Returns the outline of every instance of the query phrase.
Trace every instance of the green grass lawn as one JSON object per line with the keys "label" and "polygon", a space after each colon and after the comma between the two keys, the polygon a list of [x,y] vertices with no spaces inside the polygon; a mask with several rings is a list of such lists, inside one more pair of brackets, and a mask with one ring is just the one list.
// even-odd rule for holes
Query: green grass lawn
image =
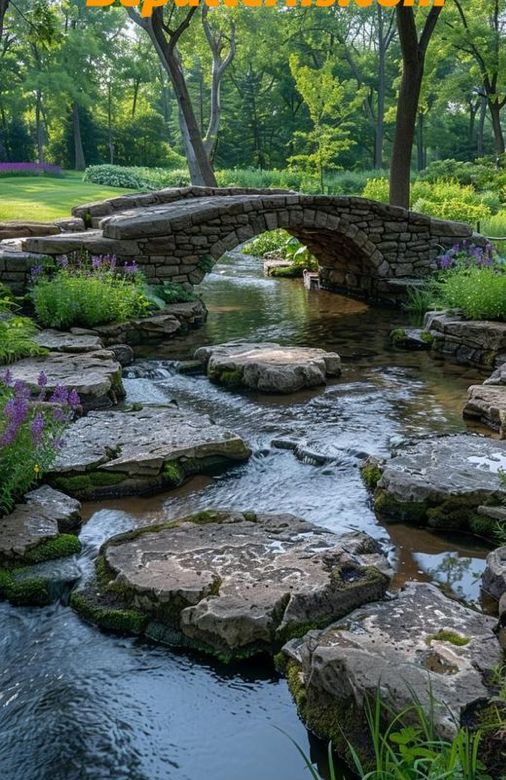
{"label": "green grass lawn", "polygon": [[61,177],[34,176],[0,177],[0,220],[23,220],[50,221],[56,218],[70,216],[72,207],[88,202],[102,200],[121,194],[126,194],[130,190],[102,186],[82,181],[82,173],[67,172]]}

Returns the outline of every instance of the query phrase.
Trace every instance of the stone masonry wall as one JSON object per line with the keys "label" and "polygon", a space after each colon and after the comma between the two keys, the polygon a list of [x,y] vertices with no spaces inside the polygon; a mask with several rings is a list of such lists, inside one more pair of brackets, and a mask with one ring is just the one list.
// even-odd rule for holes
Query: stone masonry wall
{"label": "stone masonry wall", "polygon": [[34,254],[59,255],[83,248],[94,254],[115,254],[121,262],[135,259],[149,280],[168,280],[191,286],[200,282],[213,263],[227,251],[268,230],[283,228],[306,244],[320,261],[322,286],[369,299],[396,303],[405,293],[406,285],[429,275],[434,271],[436,257],[446,248],[473,236],[471,228],[464,224],[439,220],[399,208],[356,197],[307,196],[293,193],[226,190],[210,190],[202,198],[202,188],[187,188],[112,199],[100,204],[89,204],[74,210],[74,215],[81,218],[87,212],[101,227],[85,232],[27,239],[21,243],[27,253],[13,272],[13,261],[0,258],[0,276],[21,272],[22,261],[28,266],[36,261]]}

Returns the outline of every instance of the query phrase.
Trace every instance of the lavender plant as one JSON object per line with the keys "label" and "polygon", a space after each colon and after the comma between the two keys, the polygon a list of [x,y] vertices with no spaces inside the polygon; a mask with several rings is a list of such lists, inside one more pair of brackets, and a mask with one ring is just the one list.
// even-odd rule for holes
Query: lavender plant
{"label": "lavender plant", "polygon": [[74,326],[90,327],[115,321],[120,322],[147,313],[151,305],[144,291],[145,281],[135,262],[120,264],[114,255],[102,255],[90,256],[79,254],[71,256],[63,255],[57,258],[55,267],[37,266],[32,269],[32,283],[31,296],[38,321],[46,327],[66,328]]}
{"label": "lavender plant", "polygon": [[39,393],[33,398],[30,389],[24,382],[14,381],[9,371],[0,376],[0,516],[12,510],[15,502],[20,499],[43,475],[51,466],[61,445],[61,435],[72,418],[80,402],[77,392],[60,386],[49,392],[47,390],[47,378],[42,371],[38,380]]}

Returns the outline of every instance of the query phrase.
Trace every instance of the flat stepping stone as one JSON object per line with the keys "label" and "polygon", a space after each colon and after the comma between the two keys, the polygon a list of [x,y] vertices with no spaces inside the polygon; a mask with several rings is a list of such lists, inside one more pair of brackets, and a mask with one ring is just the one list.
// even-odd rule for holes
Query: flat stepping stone
{"label": "flat stepping stone", "polygon": [[369,734],[364,703],[368,700],[373,706],[379,689],[382,702],[390,713],[400,713],[412,707],[415,698],[431,717],[437,738],[449,739],[453,738],[461,724],[471,728],[480,724],[480,710],[486,707],[493,694],[488,684],[503,661],[503,653],[494,632],[495,620],[461,605],[445,596],[432,584],[411,583],[392,600],[365,606],[322,631],[311,631],[304,638],[291,640],[283,649],[287,677],[301,716],[307,727],[325,740],[330,740],[338,753],[345,755],[348,739],[365,758],[364,733]]}
{"label": "flat stepping stone", "polygon": [[506,488],[500,478],[501,471],[506,469],[506,442],[465,434],[425,439],[397,448],[391,459],[367,468],[372,476],[375,470],[375,487],[374,500],[376,510],[389,519],[411,522],[436,528],[470,531],[494,538],[497,524],[496,520],[479,515],[477,510],[480,505],[498,504],[506,498]]}
{"label": "flat stepping stone", "polygon": [[250,389],[268,393],[291,393],[302,389],[320,386],[326,383],[326,378],[339,376],[341,372],[341,360],[337,354],[318,349],[282,346],[276,343],[267,343],[253,344],[232,342],[216,346],[202,347],[196,351],[195,356],[206,368],[208,377],[217,383],[233,386],[240,386]]}
{"label": "flat stepping stone", "polygon": [[91,334],[78,334],[50,329],[46,329],[39,332],[33,339],[40,346],[53,352],[73,353],[94,352],[92,351],[102,350],[104,345],[98,336]]}
{"label": "flat stepping stone", "polygon": [[31,553],[39,547],[57,539],[61,533],[67,534],[80,528],[80,505],[78,501],[45,485],[28,493],[23,503],[17,504],[11,513],[0,518],[0,562],[15,561],[22,562],[31,557]]}
{"label": "flat stepping stone", "polygon": [[145,317],[139,317],[123,322],[117,322],[93,327],[93,331],[97,334],[106,346],[121,343],[133,345],[162,341],[175,336],[181,336],[193,329],[203,325],[207,317],[207,309],[201,299],[184,303],[167,305],[165,309]]}
{"label": "flat stepping stone", "polygon": [[0,599],[6,599],[15,604],[45,605],[60,597],[65,589],[77,580],[79,576],[76,566],[68,557],[80,552],[80,543],[75,533],[80,527],[81,506],[78,501],[45,485],[28,493],[23,503],[17,504],[11,513],[0,518]]}
{"label": "flat stepping stone", "polygon": [[[114,537],[103,546],[97,564],[96,585],[73,596],[72,603],[85,617],[105,628],[122,627],[165,643],[178,644],[203,650],[227,660],[275,650],[290,636],[301,635],[311,626],[325,625],[362,604],[383,597],[389,580],[387,563],[377,542],[363,533],[340,536],[289,514],[261,514],[211,510],[160,525],[146,527]],[[131,620],[121,622],[126,612]]]}
{"label": "flat stepping stone", "polygon": [[391,331],[389,335],[391,341],[394,346],[398,348],[410,351],[427,350],[431,350],[433,338],[430,333],[422,329],[412,328],[398,328]]}
{"label": "flat stepping stone", "polygon": [[239,436],[213,423],[209,417],[183,411],[172,405],[145,407],[131,411],[102,411],[92,412],[73,423],[66,433],[65,441],[48,478],[54,486],[76,497],[90,499],[121,495],[139,495],[180,485],[189,476],[246,460],[252,452]]}
{"label": "flat stepping stone", "polygon": [[41,371],[47,376],[46,392],[51,393],[58,385],[77,390],[84,409],[106,408],[118,403],[125,395],[121,375],[121,367],[110,350],[97,350],[82,353],[52,352],[40,357],[22,359],[9,367],[12,378],[26,383],[37,396],[40,391],[38,381]]}

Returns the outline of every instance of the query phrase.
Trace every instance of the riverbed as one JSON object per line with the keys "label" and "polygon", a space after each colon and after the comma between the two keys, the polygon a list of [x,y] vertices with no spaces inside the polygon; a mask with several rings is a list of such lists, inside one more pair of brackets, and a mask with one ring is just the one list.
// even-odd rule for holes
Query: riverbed
{"label": "riverbed", "polygon": [[[89,571],[98,546],[109,536],[132,527],[210,507],[291,512],[338,532],[360,529],[381,540],[397,568],[395,587],[409,579],[432,580],[470,603],[479,603],[479,578],[488,548],[472,537],[448,537],[399,525],[384,528],[376,519],[358,469],[365,454],[382,455],[404,437],[466,430],[461,413],[468,385],[484,379],[475,371],[435,360],[424,352],[399,352],[389,345],[388,331],[409,321],[408,315],[397,310],[379,309],[324,291],[306,291],[300,281],[265,278],[260,260],[234,252],[218,264],[199,289],[210,311],[205,327],[160,349],[146,350],[126,373],[127,402],[176,401],[180,406],[206,413],[247,440],[254,452],[249,462],[213,476],[197,476],[181,488],[161,496],[113,500],[84,506],[82,572]],[[0,779],[5,780],[123,780],[305,780],[309,774],[290,737],[316,762],[325,776],[325,747],[309,736],[299,720],[285,683],[265,659],[227,668],[203,658],[130,638],[106,635],[82,622],[63,602],[46,608],[17,608],[0,603]],[[343,376],[319,390],[282,397],[240,393],[210,384],[204,376],[178,373],[176,361],[190,357],[197,346],[235,339],[320,347],[339,352],[343,361]]]}

